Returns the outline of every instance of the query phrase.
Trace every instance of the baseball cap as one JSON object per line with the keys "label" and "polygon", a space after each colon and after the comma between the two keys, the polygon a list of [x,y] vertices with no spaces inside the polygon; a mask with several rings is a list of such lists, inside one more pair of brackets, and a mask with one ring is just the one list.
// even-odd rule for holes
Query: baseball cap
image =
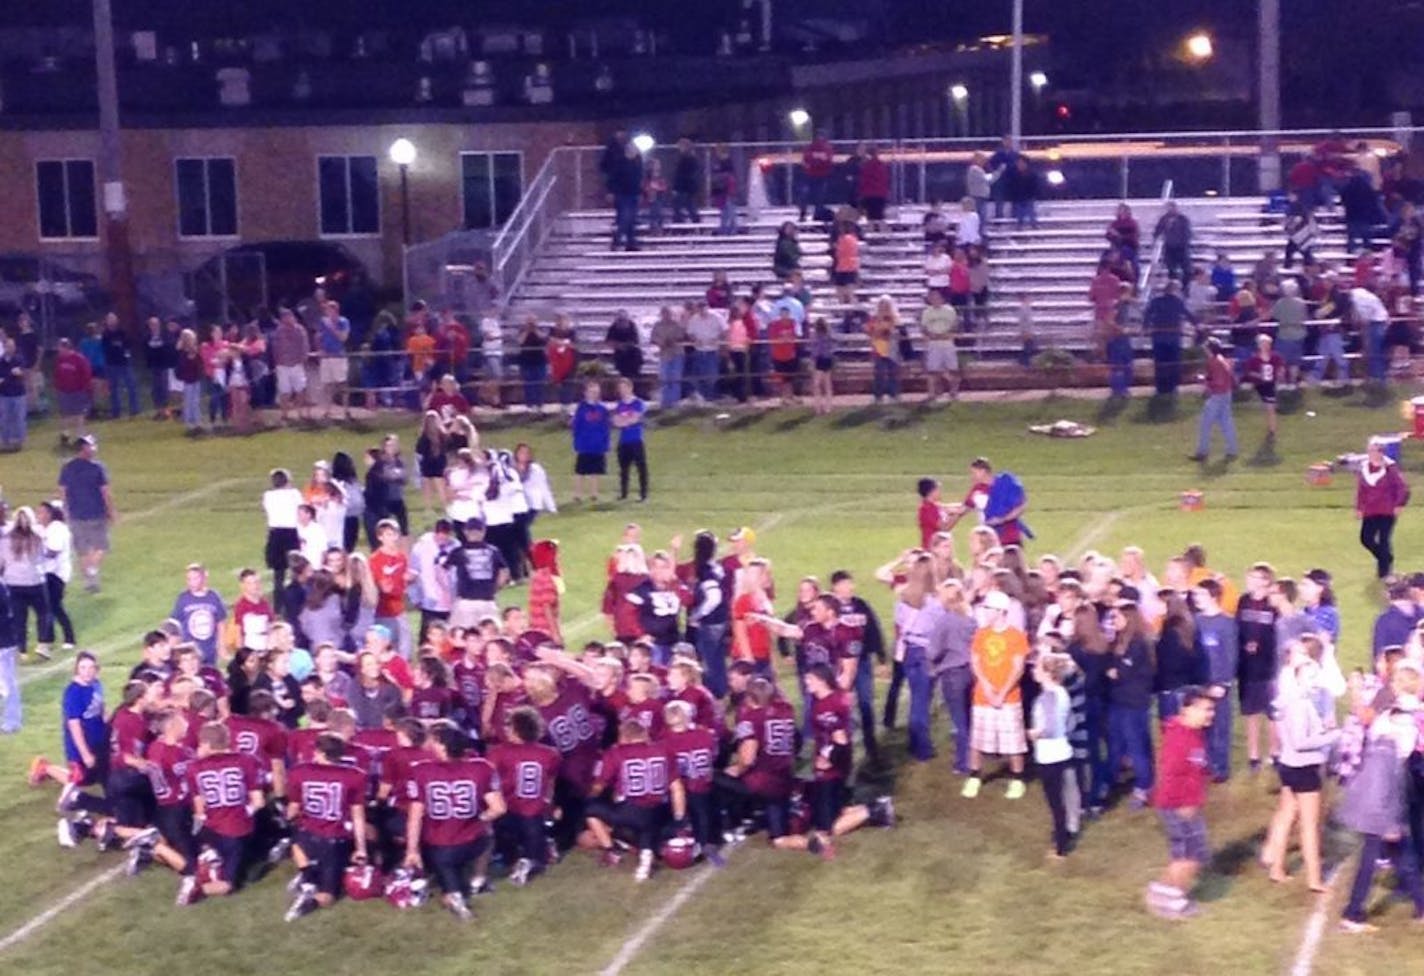
{"label": "baseball cap", "polygon": [[482,517],[476,516],[464,521],[462,528],[465,530],[469,530],[473,529],[483,531],[486,527],[485,522]]}
{"label": "baseball cap", "polygon": [[1120,590],[1116,606],[1121,607],[1125,605],[1131,605],[1135,606],[1139,602],[1140,594],[1137,588],[1130,586],[1124,586]]}
{"label": "baseball cap", "polygon": [[983,600],[983,605],[986,609],[1000,611],[1008,611],[1011,607],[1011,601],[1008,595],[1002,591],[994,590],[990,590],[985,596]]}
{"label": "baseball cap", "polygon": [[384,625],[376,624],[369,627],[369,632],[375,634],[385,641],[390,641],[393,637],[390,629]]}
{"label": "baseball cap", "polygon": [[79,437],[76,442],[77,446],[87,446],[93,448],[98,448],[97,438],[92,434],[86,434]]}
{"label": "baseball cap", "polygon": [[735,530],[730,534],[729,539],[734,542],[745,541],[750,544],[755,544],[756,540],[756,533],[751,527],[743,526]]}
{"label": "baseball cap", "polygon": [[330,463],[322,458],[313,463],[313,469],[319,469],[330,470]]}

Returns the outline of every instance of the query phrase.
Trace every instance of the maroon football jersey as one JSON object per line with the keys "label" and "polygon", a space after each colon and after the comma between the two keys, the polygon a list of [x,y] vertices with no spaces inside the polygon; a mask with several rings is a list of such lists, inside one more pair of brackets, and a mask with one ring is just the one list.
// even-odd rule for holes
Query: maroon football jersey
{"label": "maroon football jersey", "polygon": [[273,760],[285,760],[287,730],[277,722],[240,715],[231,715],[225,722],[229,730],[231,746],[233,751],[259,759],[265,770]]}
{"label": "maroon football jersey", "polygon": [[797,653],[798,670],[803,673],[818,664],[828,665],[834,673],[838,672],[842,660],[851,656],[851,634],[837,623],[827,626],[812,621],[802,628],[802,637],[798,644]]}
{"label": "maroon football jersey", "polygon": [[844,694],[836,691],[823,698],[811,700],[811,720],[817,756],[829,758],[836,757],[830,769],[815,768],[814,775],[816,780],[843,780],[850,776],[852,759],[850,748],[837,748],[833,737],[839,732],[845,732],[845,743],[849,745],[852,723],[850,703]]}
{"label": "maroon football jersey", "polygon": [[590,701],[590,713],[594,727],[596,739],[605,746],[610,745],[615,741],[619,716],[627,704],[627,693],[618,687],[609,692],[592,695]]}
{"label": "maroon football jersey", "polygon": [[558,752],[550,746],[540,743],[507,743],[499,743],[491,749],[488,758],[495,768],[508,809],[513,814],[525,817],[546,817],[551,808],[555,782],[561,759]]}
{"label": "maroon football jersey", "polygon": [[505,726],[508,715],[513,709],[528,704],[527,696],[522,689],[497,693],[492,706],[489,727],[481,729],[483,740],[488,743],[502,742],[505,737]]}
{"label": "maroon football jersey", "polygon": [[543,631],[531,629],[525,631],[513,641],[513,652],[515,660],[522,663],[530,663],[538,660],[537,650],[541,645],[556,643],[550,635]]}
{"label": "maroon football jersey", "polygon": [[111,759],[115,766],[121,765],[124,757],[143,759],[151,734],[148,723],[142,714],[128,707],[120,707],[113,712],[110,721],[110,743]]}
{"label": "maroon football jersey", "polygon": [[181,806],[189,802],[190,796],[186,774],[189,763],[194,759],[195,752],[184,743],[171,745],[161,739],[152,743],[148,749],[148,758],[151,763],[149,776],[158,805],[166,807]]}
{"label": "maroon football jersey", "polygon": [[619,743],[605,752],[596,769],[594,792],[611,789],[615,802],[627,802],[642,807],[655,808],[668,802],[671,783],[678,779],[675,757],[671,756],[666,746],[659,743]]}
{"label": "maroon football jersey", "polygon": [[715,729],[720,725],[716,698],[704,687],[697,685],[691,685],[671,695],[671,700],[683,701],[693,706],[694,711],[693,720],[694,724],[709,729]]}
{"label": "maroon football jersey", "polygon": [[581,685],[571,682],[564,686],[557,698],[550,704],[538,707],[546,725],[546,740],[560,752],[562,759],[559,775],[580,793],[586,793],[592,781],[599,750],[599,743],[590,716],[588,691]]}
{"label": "maroon football jersey", "polygon": [[318,837],[339,840],[350,839],[354,833],[350,808],[364,803],[367,777],[359,770],[346,765],[310,762],[296,766],[291,772],[288,781],[288,797],[298,805],[297,825],[300,829]]}
{"label": "maroon football jersey", "polygon": [[188,709],[183,712],[188,723],[184,741],[186,745],[196,753],[199,743],[199,734],[202,727],[207,724],[207,720],[196,710]]}
{"label": "maroon football jersey", "polygon": [[711,791],[716,758],[719,750],[718,738],[712,730],[701,726],[695,726],[679,732],[668,732],[662,742],[676,762],[679,775],[689,793],[704,794]]}
{"label": "maroon football jersey", "polygon": [[422,721],[435,721],[449,717],[454,713],[459,702],[459,695],[450,687],[431,687],[413,691],[409,706],[411,716]]}
{"label": "maroon football jersey", "polygon": [[754,792],[764,796],[783,797],[790,794],[794,777],[796,724],[794,710],[785,700],[772,700],[765,708],[745,707],[739,716],[736,735],[738,742],[753,738],[758,744],[756,760],[751,768],[744,773],[744,781]]}
{"label": "maroon football jersey", "polygon": [[469,757],[458,760],[434,760],[416,765],[412,774],[415,791],[414,801],[423,805],[421,841],[432,846],[451,846],[474,843],[486,835],[489,827],[479,816],[485,809],[484,796],[500,788],[498,777],[491,765],[483,759]]}
{"label": "maroon football jersey", "polygon": [[848,601],[838,601],[839,623],[842,629],[846,632],[849,642],[849,650],[858,660],[863,649],[864,635],[868,622],[866,614],[860,611],[857,604],[853,599]]}
{"label": "maroon football jersey", "polygon": [[625,721],[637,721],[649,734],[651,739],[656,740],[660,739],[664,733],[663,702],[656,700],[647,700],[637,703],[627,702],[619,712],[619,724]]}
{"label": "maroon football jersey", "polygon": [[261,769],[257,760],[251,756],[234,752],[224,752],[193,760],[188,764],[187,781],[190,794],[203,800],[206,828],[221,836],[237,838],[249,836],[253,831],[253,817],[248,807],[251,792],[261,789]]}
{"label": "maroon football jersey", "polygon": [[485,676],[486,670],[483,662],[478,661],[471,663],[462,658],[451,667],[453,687],[457,694],[464,713],[463,726],[468,729],[477,727],[480,720],[481,709],[485,694]]}
{"label": "maroon football jersey", "polygon": [[328,730],[324,727],[319,728],[307,727],[290,731],[287,735],[287,762],[289,766],[295,766],[301,763],[313,762],[316,753],[316,743],[318,738]]}
{"label": "maroon football jersey", "polygon": [[386,752],[380,764],[380,782],[389,787],[389,800],[392,805],[401,810],[408,809],[412,794],[412,773],[414,768],[421,763],[430,761],[434,758],[432,753],[423,748],[408,746],[398,746]]}

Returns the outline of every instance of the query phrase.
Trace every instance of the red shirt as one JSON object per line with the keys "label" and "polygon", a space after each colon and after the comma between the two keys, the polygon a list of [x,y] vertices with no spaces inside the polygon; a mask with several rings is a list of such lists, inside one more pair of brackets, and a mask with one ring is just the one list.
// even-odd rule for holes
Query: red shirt
{"label": "red shirt", "polygon": [[719,749],[718,736],[709,728],[698,725],[679,732],[668,733],[662,743],[673,757],[677,765],[678,773],[689,793],[704,794],[711,792],[716,757]]}
{"label": "red shirt", "polygon": [[110,751],[116,766],[126,757],[142,759],[151,736],[147,721],[143,715],[128,707],[120,707],[113,712],[110,721]]}
{"label": "red shirt", "polygon": [[862,198],[888,198],[890,189],[890,169],[884,161],[874,157],[867,157],[860,164],[857,181],[858,196]]}
{"label": "red shirt", "polygon": [[1235,387],[1235,378],[1231,366],[1224,357],[1217,355],[1208,355],[1206,366],[1206,387],[1209,395],[1218,395],[1231,394]]}
{"label": "red shirt", "polygon": [[852,656],[853,633],[836,622],[828,627],[813,621],[803,626],[801,640],[797,643],[797,667],[803,672],[818,664],[826,664],[837,674],[844,659]]}
{"label": "red shirt", "polygon": [[537,706],[546,724],[546,740],[560,752],[563,758],[558,776],[585,794],[591,782],[599,751],[599,743],[590,713],[588,692],[582,685],[568,683],[554,701],[546,705]]}
{"label": "red shirt", "polygon": [[1362,465],[1358,477],[1356,500],[1356,510],[1362,517],[1375,516],[1394,516],[1396,509],[1406,506],[1410,498],[1410,491],[1399,470],[1399,466],[1386,458],[1384,470],[1370,466],[1368,461]]}
{"label": "red shirt", "polygon": [[609,581],[605,589],[603,600],[603,613],[612,618],[614,632],[620,641],[628,643],[642,636],[639,607],[627,599],[628,595],[640,586],[648,579],[648,575],[622,572],[615,574]]}
{"label": "red shirt", "polygon": [[[265,634],[274,616],[270,605],[264,597],[252,602],[241,596],[234,604],[232,612],[234,622],[238,630],[241,646],[251,646],[248,641],[249,632]],[[247,622],[248,617],[254,618],[251,622]]]}
{"label": "red shirt", "polygon": [[[849,779],[852,759],[849,741],[851,726],[851,714],[849,701],[842,692],[834,692],[823,698],[813,699],[810,706],[812,727],[817,758],[832,759],[831,768],[815,768],[813,777],[819,781]],[[845,747],[839,747],[834,741],[835,734],[844,732],[846,737]]]}
{"label": "red shirt", "polygon": [[288,782],[288,796],[298,804],[297,826],[302,830],[317,837],[340,840],[351,838],[353,833],[352,807],[364,804],[367,778],[360,770],[344,765],[311,762],[301,764],[292,770]]}
{"label": "red shirt", "polygon": [[397,552],[393,554],[378,548],[369,558],[369,567],[379,593],[375,613],[378,618],[397,618],[405,611],[405,596],[407,585],[408,559],[404,554]]}
{"label": "red shirt", "polygon": [[490,827],[478,817],[485,809],[485,795],[500,789],[499,779],[493,767],[484,759],[467,757],[462,759],[442,761],[433,759],[414,767],[411,779],[414,791],[413,801],[421,803],[423,808],[421,839],[424,844],[435,846],[452,846],[476,843],[488,833]]}
{"label": "red shirt", "polygon": [[460,701],[459,694],[450,687],[432,687],[415,690],[410,701],[409,711],[411,716],[422,721],[430,722],[449,717],[456,709]]}
{"label": "red shirt", "polygon": [[689,685],[679,692],[673,693],[669,700],[686,702],[694,707],[693,721],[695,725],[711,729],[717,728],[718,722],[718,714],[716,698],[704,687],[699,685]]}
{"label": "red shirt", "polygon": [[615,802],[627,802],[639,807],[656,808],[668,802],[671,783],[678,779],[676,759],[664,745],[656,743],[620,743],[610,748],[603,756],[596,771],[593,793],[611,788]]}
{"label": "red shirt", "polygon": [[152,764],[150,778],[158,805],[166,807],[181,806],[189,802],[190,797],[186,775],[188,766],[195,756],[194,751],[185,744],[171,745],[161,739],[149,745],[148,758]]}
{"label": "red shirt", "polygon": [[433,755],[423,748],[410,746],[397,746],[384,754],[380,766],[380,783],[388,787],[390,802],[394,807],[404,810],[408,808],[411,800],[414,795],[413,776],[414,769],[423,763],[433,761]]}
{"label": "red shirt", "polygon": [[[457,416],[467,415],[470,411],[469,401],[459,392],[448,394],[442,390],[438,389],[431,396],[427,405],[427,410],[435,411],[441,418],[447,422]],[[468,337],[465,344],[468,351]]]}
{"label": "red shirt", "polygon": [[803,166],[806,176],[813,179],[823,179],[832,175],[834,167],[834,151],[828,140],[816,139],[808,145],[803,154]]}
{"label": "red shirt", "polygon": [[[471,341],[469,330],[460,322],[451,320],[441,327],[441,338],[448,352],[448,360],[452,366],[462,367],[467,360]],[[468,407],[460,413],[468,413]]]}
{"label": "red shirt", "polygon": [[397,655],[393,655],[381,665],[381,674],[395,685],[403,692],[413,691],[414,681],[408,663]]}
{"label": "red shirt", "polygon": [[778,318],[767,324],[766,339],[769,344],[771,358],[777,362],[789,362],[796,359],[796,325],[794,320],[787,318]]}
{"label": "red shirt", "polygon": [[204,800],[205,828],[223,837],[239,838],[251,835],[254,827],[253,816],[247,807],[252,793],[260,789],[261,770],[257,761],[250,756],[227,751],[194,760],[188,764],[187,781],[189,793]]}
{"label": "red shirt", "polygon": [[766,661],[770,659],[771,641],[770,631],[766,624],[748,619],[751,613],[770,613],[771,609],[764,595],[753,593],[744,593],[737,596],[733,602],[732,611],[732,621],[743,621],[746,625],[748,647],[753,659],[757,661]]}
{"label": "red shirt", "polygon": [[766,797],[781,798],[791,795],[794,779],[796,720],[794,710],[788,702],[774,699],[764,708],[746,706],[738,716],[736,730],[736,739],[739,743],[751,738],[758,743],[757,757],[753,765],[743,776],[744,781],[753,792]]}
{"label": "red shirt", "polygon": [[550,380],[555,383],[560,383],[570,376],[576,364],[577,354],[572,343],[550,340],[546,348],[546,355],[548,363]]}
{"label": "red shirt", "polygon": [[929,549],[933,536],[943,528],[944,522],[943,511],[938,503],[925,498],[920,504],[917,515],[918,524],[921,538],[921,548]]}
{"label": "red shirt", "polygon": [[1164,727],[1161,740],[1154,803],[1158,809],[1171,810],[1194,807],[1199,808],[1205,803],[1209,770],[1204,730],[1190,728],[1174,717],[1168,721]]}
{"label": "red shirt", "polygon": [[290,731],[287,735],[287,764],[292,766],[313,761],[316,751],[316,739],[328,729],[324,728],[306,727]]}
{"label": "red shirt", "polygon": [[551,809],[555,784],[560,762],[559,753],[550,746],[539,743],[501,743],[490,749],[489,758],[498,775],[502,793],[510,813],[523,817],[545,817]]}
{"label": "red shirt", "polygon": [[1261,384],[1274,384],[1282,374],[1285,368],[1283,357],[1273,352],[1268,358],[1264,359],[1258,353],[1251,356],[1246,362],[1244,375],[1249,382]]}
{"label": "red shirt", "polygon": [[69,394],[86,393],[90,391],[93,379],[91,366],[86,358],[77,351],[69,350],[58,353],[54,366],[53,382],[57,391]]}
{"label": "red shirt", "polygon": [[527,611],[531,628],[545,632],[552,632],[558,619],[559,594],[555,578],[549,569],[540,569],[535,571],[531,577],[527,599]]}
{"label": "red shirt", "polygon": [[233,751],[252,757],[260,763],[265,777],[272,761],[277,760],[285,761],[286,751],[286,730],[276,722],[239,715],[230,715],[224,724],[229,730]]}

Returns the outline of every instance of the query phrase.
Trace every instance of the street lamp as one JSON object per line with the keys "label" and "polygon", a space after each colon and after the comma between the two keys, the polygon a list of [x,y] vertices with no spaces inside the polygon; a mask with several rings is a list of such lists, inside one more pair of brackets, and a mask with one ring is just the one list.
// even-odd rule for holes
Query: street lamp
{"label": "street lamp", "polygon": [[789,112],[788,117],[790,124],[795,128],[799,129],[808,125],[810,121],[810,114],[803,108],[795,108]]}
{"label": "street lamp", "polygon": [[1188,57],[1195,61],[1200,62],[1210,59],[1214,53],[1214,46],[1212,38],[1209,34],[1203,31],[1199,31],[1189,36],[1185,42],[1185,47]]}
{"label": "street lamp", "polygon": [[949,93],[955,102],[963,103],[967,98],[969,93],[967,86],[961,83],[957,83],[950,86]]}
{"label": "street lamp", "polygon": [[1032,72],[1029,76],[1030,85],[1037,91],[1041,91],[1048,83],[1048,78],[1045,72],[1040,70]]}
{"label": "street lamp", "polygon": [[399,138],[391,144],[388,152],[391,160],[399,167],[402,215],[402,232],[404,245],[409,246],[411,242],[408,172],[410,166],[414,163],[417,154],[415,145],[407,138]]}
{"label": "street lamp", "polygon": [[654,148],[655,144],[654,138],[645,132],[635,134],[632,138],[632,143],[639,153],[645,154]]}

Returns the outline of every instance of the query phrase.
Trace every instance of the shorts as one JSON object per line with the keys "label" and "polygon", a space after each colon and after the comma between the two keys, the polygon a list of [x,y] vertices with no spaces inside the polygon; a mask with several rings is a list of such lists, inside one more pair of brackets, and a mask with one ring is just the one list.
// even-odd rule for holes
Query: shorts
{"label": "shorts", "polygon": [[1293,368],[1298,368],[1301,364],[1304,353],[1305,338],[1293,339],[1277,338],[1275,349],[1281,356],[1286,365]]}
{"label": "shorts", "polygon": [[1321,766],[1315,765],[1304,767],[1296,767],[1280,764],[1277,768],[1281,785],[1296,794],[1321,792],[1322,787]]}
{"label": "shorts", "polygon": [[343,887],[344,873],[351,859],[353,840],[322,837],[303,831],[299,831],[295,842],[310,863],[305,875],[307,881],[315,884],[318,892],[337,898]]}
{"label": "shorts", "polygon": [[56,397],[58,412],[60,417],[77,417],[87,414],[92,405],[92,396],[88,391],[71,393],[65,392],[57,392]]}
{"label": "shorts", "polygon": [[460,627],[468,629],[477,626],[481,620],[487,617],[492,617],[497,620],[500,614],[498,606],[494,601],[457,599],[454,603],[449,619],[449,627]]}
{"label": "shorts", "polygon": [[936,340],[927,343],[925,353],[925,370],[930,373],[949,372],[959,372],[959,364],[957,347],[952,340]]}
{"label": "shorts", "polygon": [[1027,752],[1027,743],[1022,706],[1018,703],[1011,703],[999,708],[980,705],[973,705],[971,742],[974,749],[981,753],[996,755],[1019,755]]}
{"label": "shorts", "polygon": [[613,802],[600,798],[589,801],[585,809],[585,816],[590,819],[597,819],[610,827],[615,834],[630,838],[640,850],[655,850],[659,844],[668,809],[665,804],[653,807],[637,805],[631,802]]}
{"label": "shorts", "polygon": [[1208,862],[1210,855],[1205,820],[1200,811],[1189,817],[1183,815],[1179,810],[1159,810],[1159,816],[1166,832],[1171,861],[1189,861],[1201,864]]}
{"label": "shorts", "polygon": [[419,472],[422,478],[431,479],[443,478],[446,472],[447,460],[443,454],[433,457],[420,459],[418,465]]}
{"label": "shorts", "polygon": [[837,270],[832,272],[832,280],[834,285],[841,286],[848,286],[856,284],[858,279],[858,272],[854,271],[843,271]]}
{"label": "shorts", "polygon": [[188,862],[183,873],[192,873],[193,865],[194,846],[192,809],[186,804],[174,804],[157,807],[154,817],[154,825],[158,829],[163,842],[178,853]]}
{"label": "shorts", "polygon": [[815,371],[828,373],[834,370],[834,357],[817,357],[812,364]]}
{"label": "shorts", "polygon": [[296,528],[269,528],[265,549],[265,558],[267,567],[275,572],[287,570],[289,553],[301,549],[300,540]]}
{"label": "shorts", "polygon": [[307,384],[307,377],[305,365],[287,366],[277,365],[275,371],[277,392],[279,396],[292,395],[299,395],[305,392]]}
{"label": "shorts", "polygon": [[108,521],[104,519],[75,519],[70,521],[70,526],[74,551],[81,554],[92,552],[108,552],[110,547]]}
{"label": "shorts", "polygon": [[433,877],[444,894],[467,894],[474,864],[488,846],[488,837],[482,837],[472,842],[454,845],[422,845],[422,857],[426,871]]}
{"label": "shorts", "polygon": [[1239,697],[1242,715],[1261,715],[1268,714],[1273,696],[1273,683],[1269,681],[1242,681],[1239,686]]}
{"label": "shorts", "polygon": [[319,367],[318,374],[320,382],[324,385],[337,385],[346,383],[349,375],[349,360],[343,356],[324,356],[319,361]]}
{"label": "shorts", "polygon": [[115,819],[119,826],[137,828],[147,826],[152,818],[155,802],[151,782],[146,775],[134,769],[121,767],[113,770],[105,784],[105,798],[112,808]]}
{"label": "shorts", "polygon": [[1277,395],[1277,388],[1274,382],[1267,383],[1263,382],[1255,384],[1255,389],[1263,404],[1272,405],[1276,403]]}
{"label": "shorts", "polygon": [[220,834],[205,828],[199,835],[199,840],[202,845],[211,848],[218,856],[221,868],[221,879],[227,882],[235,889],[240,888],[244,882],[250,860],[249,856],[252,838],[251,834],[240,837],[232,837]]}
{"label": "shorts", "polygon": [[886,198],[880,197],[867,197],[860,199],[867,218],[869,221],[880,221],[884,220],[886,209]]}
{"label": "shorts", "polygon": [[790,360],[777,360],[773,361],[773,368],[776,373],[785,376],[793,376],[797,374],[798,370],[798,363],[796,359]]}
{"label": "shorts", "polygon": [[813,828],[818,831],[830,833],[845,804],[845,782],[839,779],[814,780],[807,788],[807,799],[811,808]]}
{"label": "shorts", "polygon": [[605,475],[607,468],[607,458],[605,453],[577,453],[575,464],[575,474],[583,476]]}

